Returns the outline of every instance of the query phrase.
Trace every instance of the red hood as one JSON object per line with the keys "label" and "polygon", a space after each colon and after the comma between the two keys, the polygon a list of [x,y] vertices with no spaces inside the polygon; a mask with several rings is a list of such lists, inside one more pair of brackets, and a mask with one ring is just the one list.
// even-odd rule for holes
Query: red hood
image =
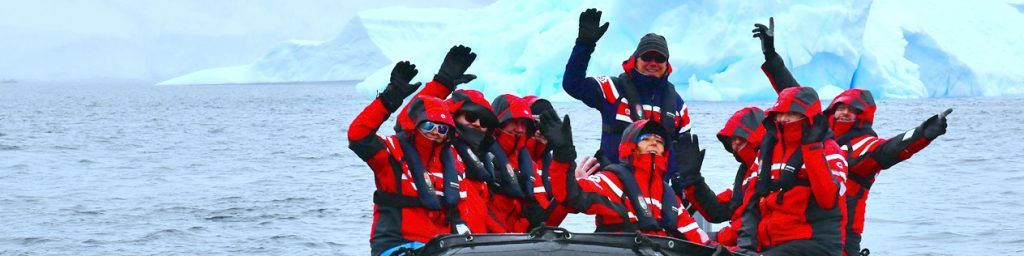
{"label": "red hood", "polygon": [[[877,107],[869,90],[854,88],[845,91],[836,96],[824,112],[827,116],[830,123],[834,129],[838,136],[844,134],[850,128],[870,128],[872,124]],[[840,103],[845,104],[860,113],[856,115],[856,120],[852,126],[844,130],[837,130],[838,127],[834,120],[835,107]]]}
{"label": "red hood", "polygon": [[[639,57],[635,55],[631,55],[627,60],[623,61],[622,67],[623,67],[625,73],[629,75],[633,75],[633,71],[635,70],[636,62],[636,58]],[[662,77],[667,79],[667,78],[671,73],[673,69],[670,63],[666,62],[666,70],[665,75]]]}
{"label": "red hood", "polygon": [[497,97],[493,100],[493,111],[497,118],[499,126],[507,121],[518,118],[522,118],[533,121],[532,113],[527,103],[524,99],[514,95],[508,94],[504,94]]}
{"label": "red hood", "polygon": [[748,143],[748,147],[758,148],[765,134],[765,129],[761,124],[765,117],[764,111],[756,107],[746,107],[734,113],[728,120],[725,126],[717,134],[718,139],[722,142],[726,150],[731,153],[734,153],[731,146],[731,138],[734,136],[742,138]]}
{"label": "red hood", "polygon": [[780,92],[777,102],[766,111],[766,118],[772,118],[773,115],[778,113],[795,112],[802,114],[812,125],[814,116],[822,113],[821,105],[817,94],[813,88],[809,87],[790,87]]}
{"label": "red hood", "polygon": [[493,108],[481,92],[474,90],[459,89],[453,92],[450,98],[443,103],[451,110],[453,114],[463,111],[476,113],[480,118],[483,125],[489,128],[496,128],[498,123],[497,119],[493,112]]}
{"label": "red hood", "polygon": [[428,121],[445,124],[453,128],[455,127],[451,112],[441,100],[435,97],[427,96],[417,96],[408,103],[403,110],[407,115],[400,115],[398,122],[401,129],[412,134],[417,125],[423,122]]}
{"label": "red hood", "polygon": [[[665,131],[663,126],[656,122],[654,122],[649,119],[643,119],[631,124],[624,129],[618,148],[620,161],[629,163],[634,153],[639,136],[646,133],[654,133],[666,138],[667,133]],[[669,145],[664,145],[666,154],[662,154],[667,157],[667,155]]]}

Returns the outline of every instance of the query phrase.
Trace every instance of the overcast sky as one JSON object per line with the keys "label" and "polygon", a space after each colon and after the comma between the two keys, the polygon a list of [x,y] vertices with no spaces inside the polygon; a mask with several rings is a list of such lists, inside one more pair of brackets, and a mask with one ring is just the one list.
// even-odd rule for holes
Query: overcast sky
{"label": "overcast sky", "polygon": [[290,39],[323,40],[329,39],[341,31],[345,24],[359,11],[390,6],[474,8],[489,4],[493,0],[386,0],[382,1],[280,0],[255,1],[251,0],[140,0],[104,1],[52,0],[24,1],[6,1],[0,9],[0,33],[4,38],[0,43],[0,79],[16,79],[24,81],[70,81],[104,79],[156,82],[204,68],[251,63],[276,44]]}

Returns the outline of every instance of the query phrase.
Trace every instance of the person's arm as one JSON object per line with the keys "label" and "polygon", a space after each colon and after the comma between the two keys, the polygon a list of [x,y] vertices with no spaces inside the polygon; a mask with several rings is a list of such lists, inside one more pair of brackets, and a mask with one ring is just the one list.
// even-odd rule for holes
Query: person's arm
{"label": "person's arm", "polygon": [[602,26],[598,26],[600,20],[601,12],[594,9],[589,9],[580,14],[579,34],[567,64],[562,83],[563,89],[571,96],[582,101],[588,106],[592,108],[600,108],[603,99],[600,85],[595,79],[586,77],[587,67],[597,42],[607,29],[609,24],[607,22]]}
{"label": "person's arm", "polygon": [[729,205],[728,199],[725,201],[720,201],[719,199],[704,181],[701,180],[684,189],[684,193],[687,201],[689,201],[697,210],[697,211],[709,221],[713,223],[722,223],[731,219],[733,211]]}
{"label": "person's arm", "polygon": [[836,207],[839,197],[843,180],[837,180],[836,177],[845,177],[847,170],[844,157],[835,142],[831,139],[827,121],[823,114],[818,114],[811,121],[811,127],[803,132],[801,151],[805,165],[803,169],[806,173],[812,193],[819,207],[826,210]]}
{"label": "person's arm", "polygon": [[[572,140],[572,131],[569,117],[567,115],[561,120],[552,112],[541,113],[540,129],[547,139],[552,150],[551,176],[552,194],[556,201],[576,211],[587,214],[624,214],[627,210],[624,205],[614,202],[606,195],[613,193],[621,196],[622,190],[620,185],[610,179],[616,179],[599,173],[577,181],[575,167],[576,152]],[[595,168],[596,161],[592,160],[584,163],[581,167],[587,169]]]}
{"label": "person's arm", "polygon": [[420,83],[408,84],[418,72],[413,64],[405,60],[396,64],[392,72],[391,81],[385,90],[359,114],[354,119],[348,131],[349,148],[355,152],[365,162],[385,148],[384,142],[376,134],[381,125],[387,120],[391,113],[395,112],[405,99],[419,88]]}
{"label": "person's arm", "polygon": [[774,89],[778,93],[787,88],[800,86],[785,65],[782,58],[776,51],[774,45],[774,19],[770,17],[769,25],[755,24],[754,35],[752,36],[760,39],[763,53],[765,57],[765,62],[761,67]]}
{"label": "person's arm", "polygon": [[461,45],[456,45],[451,48],[447,54],[438,72],[434,77],[432,81],[428,83],[420,94],[433,96],[442,99],[447,98],[459,85],[467,83],[477,78],[475,75],[465,73],[475,60],[477,55],[473,53],[471,48]]}
{"label": "person's arm", "polygon": [[952,112],[952,109],[948,109],[943,112],[928,119],[919,126],[906,132],[893,137],[884,143],[871,153],[871,158],[875,160],[880,165],[881,169],[887,169],[900,162],[909,158],[924,148],[939,136],[945,134],[947,125],[947,115]]}
{"label": "person's arm", "polygon": [[[683,234],[683,238],[697,244],[708,244],[710,240],[706,232],[699,227],[698,223],[685,211],[679,211],[679,214],[677,218],[677,231]],[[682,209],[682,205],[679,205],[679,208]]]}
{"label": "person's arm", "polygon": [[706,184],[700,172],[703,160],[705,154],[705,150],[700,149],[698,137],[692,135],[690,136],[680,137],[672,143],[670,156],[672,156],[670,163],[675,163],[679,170],[671,176],[671,180],[673,188],[677,194],[683,194],[687,201],[693,204],[697,210],[710,221],[716,223],[724,222],[729,220],[732,214],[728,203],[720,203],[715,194]]}

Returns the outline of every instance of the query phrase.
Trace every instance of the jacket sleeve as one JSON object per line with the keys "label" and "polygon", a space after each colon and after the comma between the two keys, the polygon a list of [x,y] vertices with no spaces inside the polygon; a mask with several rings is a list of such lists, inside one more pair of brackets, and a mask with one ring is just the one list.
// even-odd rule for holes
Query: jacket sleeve
{"label": "jacket sleeve", "polygon": [[897,135],[881,144],[879,147],[870,153],[870,157],[879,164],[881,169],[887,169],[909,158],[929,145],[931,141],[927,140],[923,135],[924,126],[919,126],[904,133]]}
{"label": "jacket sleeve", "polygon": [[612,201],[606,194],[614,193],[617,189],[621,196],[621,190],[617,184],[602,174],[600,172],[584,179],[577,180],[574,173],[575,163],[566,163],[557,161],[553,161],[551,167],[551,176],[552,192],[556,201],[578,212],[591,215],[612,215],[623,214],[627,211],[624,205]]}
{"label": "jacket sleeve", "polygon": [[761,67],[761,68],[769,80],[774,89],[778,93],[787,88],[800,86],[785,65],[781,56],[775,53],[765,55],[766,61]]}
{"label": "jacket sleeve", "polygon": [[684,189],[686,200],[690,202],[697,210],[703,216],[713,223],[719,223],[728,221],[732,218],[733,211],[728,204],[728,198],[723,203],[714,193],[704,181],[700,181]]}
{"label": "jacket sleeve", "polygon": [[[684,238],[694,243],[700,244],[704,245],[709,243],[710,239],[706,232],[699,227],[698,223],[689,215],[687,211],[679,211],[679,214],[677,218],[677,230],[683,234]],[[680,204],[680,210],[682,207]]]}
{"label": "jacket sleeve", "polygon": [[365,161],[370,161],[377,153],[385,150],[385,144],[376,134],[381,125],[387,120],[391,113],[386,109],[379,98],[373,101],[358,115],[354,119],[347,132],[347,136],[349,141],[349,148]]}
{"label": "jacket sleeve", "polygon": [[802,151],[804,158],[805,168],[812,192],[816,202],[822,209],[829,210],[836,206],[839,200],[840,190],[840,186],[845,186],[845,180],[839,180],[835,178],[839,176],[845,177],[847,170],[844,159],[834,141],[831,140],[824,143],[818,143],[803,145]]}
{"label": "jacket sleeve", "polygon": [[601,106],[603,99],[599,83],[595,79],[586,77],[586,73],[589,61],[594,50],[594,46],[581,43],[576,43],[569,58],[563,78],[562,86],[567,93],[574,98],[580,100],[589,107],[597,109]]}
{"label": "jacket sleeve", "polygon": [[422,90],[418,92],[415,96],[430,96],[438,98],[443,100],[447,98],[452,92],[448,87],[444,85],[440,82],[436,80],[432,80],[426,84]]}

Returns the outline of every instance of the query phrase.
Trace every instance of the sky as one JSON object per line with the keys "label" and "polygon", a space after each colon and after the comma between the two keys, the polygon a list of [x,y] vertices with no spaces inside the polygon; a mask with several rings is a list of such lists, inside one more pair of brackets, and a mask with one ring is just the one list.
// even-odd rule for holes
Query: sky
{"label": "sky", "polygon": [[287,40],[327,40],[339,33],[347,22],[359,11],[391,6],[473,8],[488,5],[492,0],[449,0],[427,1],[405,0],[384,1],[278,0],[219,0],[215,1],[193,0],[58,0],[16,1],[4,0],[0,12],[0,32],[5,40],[0,40],[0,79],[15,79],[20,81],[63,82],[106,80],[157,82],[201,69],[251,63],[274,46]]}

